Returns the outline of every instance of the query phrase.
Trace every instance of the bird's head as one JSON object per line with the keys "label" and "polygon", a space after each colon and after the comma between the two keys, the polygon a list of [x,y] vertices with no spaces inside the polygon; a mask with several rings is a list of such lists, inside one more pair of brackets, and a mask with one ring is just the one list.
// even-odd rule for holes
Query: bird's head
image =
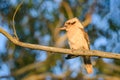
{"label": "bird's head", "polygon": [[83,27],[78,18],[74,17],[76,18],[69,19],[69,20],[65,22],[64,27],[60,28],[60,30],[66,30],[67,31],[72,27],[76,26],[77,27],[83,28]]}

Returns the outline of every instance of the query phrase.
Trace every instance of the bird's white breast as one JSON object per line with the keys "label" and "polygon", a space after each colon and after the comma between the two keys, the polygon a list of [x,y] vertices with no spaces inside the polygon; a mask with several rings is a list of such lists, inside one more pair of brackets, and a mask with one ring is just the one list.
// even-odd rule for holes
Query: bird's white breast
{"label": "bird's white breast", "polygon": [[71,49],[75,49],[88,48],[88,45],[86,39],[85,41],[85,37],[82,30],[78,28],[74,27],[73,28],[68,31],[67,30],[67,35],[69,43]]}

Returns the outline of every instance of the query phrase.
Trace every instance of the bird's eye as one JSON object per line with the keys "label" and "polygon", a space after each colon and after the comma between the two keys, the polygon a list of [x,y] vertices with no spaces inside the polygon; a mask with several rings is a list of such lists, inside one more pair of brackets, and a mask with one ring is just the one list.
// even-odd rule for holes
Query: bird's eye
{"label": "bird's eye", "polygon": [[76,23],[77,22],[75,21],[70,24],[72,25]]}
{"label": "bird's eye", "polygon": [[67,22],[68,25],[70,25],[70,22]]}

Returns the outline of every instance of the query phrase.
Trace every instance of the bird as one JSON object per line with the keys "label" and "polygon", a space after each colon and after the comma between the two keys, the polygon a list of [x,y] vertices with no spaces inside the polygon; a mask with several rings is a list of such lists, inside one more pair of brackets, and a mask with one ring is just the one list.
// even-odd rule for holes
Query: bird
{"label": "bird", "polygon": [[[69,46],[71,47],[69,48],[73,51],[71,52],[74,52],[74,50],[85,49],[86,50],[90,50],[89,44],[90,45],[88,34],[85,32],[84,27],[80,21],[77,17],[67,20],[64,24],[64,27],[61,27],[60,30],[66,30],[67,37]],[[86,70],[88,74],[94,73],[93,72],[93,67],[91,61],[90,56],[83,56],[83,60],[85,67]],[[71,59],[79,56],[71,55],[69,55],[65,58],[67,59]]]}

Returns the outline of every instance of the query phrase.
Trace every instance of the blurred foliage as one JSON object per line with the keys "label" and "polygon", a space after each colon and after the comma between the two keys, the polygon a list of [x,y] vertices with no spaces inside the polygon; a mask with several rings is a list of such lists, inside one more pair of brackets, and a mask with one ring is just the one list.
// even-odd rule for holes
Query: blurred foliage
{"label": "blurred foliage", "polygon": [[[64,33],[65,32],[61,32],[57,31],[57,28],[62,26],[66,20],[71,19],[69,18],[77,17],[82,21],[86,19],[86,15],[90,13],[90,17],[92,14],[96,14],[100,16],[103,20],[110,11],[110,0],[75,0],[77,1],[71,0],[24,0],[23,4],[22,5],[18,11],[15,17],[15,26],[20,41],[28,43],[37,44],[43,45],[60,47],[60,45],[56,45],[57,40],[59,40]],[[53,52],[43,52],[35,50],[27,49],[22,47],[16,46],[10,42],[8,40],[6,43],[6,48],[7,46],[5,53],[1,53],[0,56],[0,60],[8,64],[9,64],[9,69],[10,67],[12,77],[17,80],[28,80],[28,77],[32,79],[32,75],[39,75],[39,77],[33,77],[37,80],[39,79],[54,80],[83,80],[87,78],[86,74],[84,74],[84,69],[79,67],[77,71],[71,69],[71,67],[75,64],[69,65],[69,63],[64,58],[65,55],[59,54],[50,54]],[[91,20],[91,24],[90,24],[84,29],[88,32],[90,39],[92,49],[96,49],[106,51],[116,52],[120,52],[116,50],[117,43],[119,43],[120,42],[119,37],[119,27],[115,24],[114,24],[112,19],[109,19],[108,24],[109,22],[109,28],[106,30],[98,28],[96,24],[92,24],[92,18]],[[100,58],[93,58],[94,68],[95,73],[94,73],[92,77],[97,80],[101,78],[106,79],[103,77],[107,76],[111,76],[118,77],[119,79],[120,71],[118,69],[120,66],[119,60],[114,60],[107,62]],[[10,30],[12,35],[13,35],[12,22],[12,18],[18,4],[20,4],[21,0],[0,0],[0,16],[1,20],[0,25],[5,24],[7,24]],[[99,39],[101,36],[105,38],[109,43],[96,47],[95,43],[97,39]],[[60,44],[63,44],[62,47],[68,47],[66,41],[61,41]],[[113,34],[117,34],[116,39],[115,38]],[[104,76],[100,77],[98,76],[101,75],[106,75]],[[48,72],[51,75],[47,75]],[[42,62],[38,64],[37,65],[38,62]],[[119,47],[117,47],[118,50],[120,46]]]}

